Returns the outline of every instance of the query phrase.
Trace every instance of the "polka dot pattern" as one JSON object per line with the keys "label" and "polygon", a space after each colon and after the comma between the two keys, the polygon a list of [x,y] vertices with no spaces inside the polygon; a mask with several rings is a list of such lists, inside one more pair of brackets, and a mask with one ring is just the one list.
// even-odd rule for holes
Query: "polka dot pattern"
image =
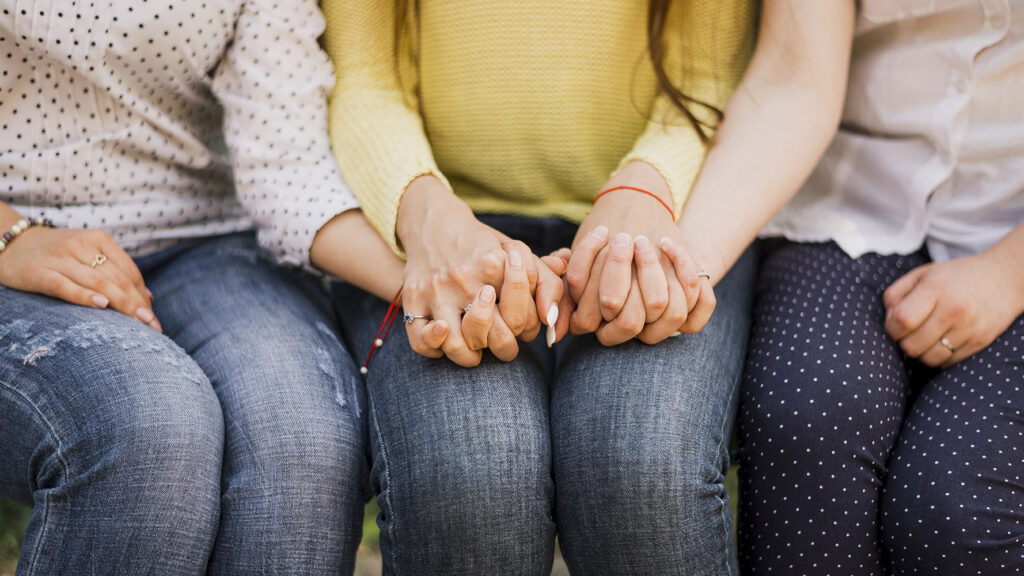
{"label": "polka dot pattern", "polygon": [[[765,243],[766,252],[759,281],[754,325],[740,406],[741,472],[740,560],[747,574],[804,575],[971,574],[1024,574],[1024,466],[1020,407],[1024,402],[1024,318],[1020,319],[988,349],[946,371],[931,370],[905,357],[884,331],[883,292],[893,281],[929,260],[924,252],[906,256],[869,254],[855,260],[848,257],[834,244],[803,244],[774,240]],[[964,565],[951,570],[954,557]]]}
{"label": "polka dot pattern", "polygon": [[0,153],[0,199],[26,216],[50,218],[60,226],[103,228],[137,256],[186,238],[218,235],[259,226],[261,243],[287,264],[306,264],[313,235],[330,218],[357,205],[334,164],[326,131],[326,98],[333,85],[333,69],[316,42],[324,24],[315,0],[186,0],[166,3],[149,0],[79,1],[39,0],[2,4],[0,16],[0,124],[5,138]]}

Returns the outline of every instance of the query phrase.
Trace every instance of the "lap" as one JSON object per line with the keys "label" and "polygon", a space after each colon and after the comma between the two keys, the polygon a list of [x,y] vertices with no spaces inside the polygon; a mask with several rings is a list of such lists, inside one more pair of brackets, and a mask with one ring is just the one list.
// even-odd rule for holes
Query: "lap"
{"label": "lap", "polygon": [[725,448],[729,440],[748,333],[755,255],[752,249],[716,287],[718,305],[708,325],[700,333],[677,336],[650,347],[635,340],[616,347],[604,348],[590,335],[571,341],[556,377],[552,400],[552,427],[561,459],[619,458],[619,451],[636,459],[652,459],[629,467],[631,475],[643,470],[662,472],[675,470],[678,476],[716,478],[727,463]]}
{"label": "lap", "polygon": [[238,234],[199,241],[143,272],[154,295],[154,309],[169,337],[176,341],[206,373],[220,400],[225,416],[229,456],[243,450],[258,453],[275,450],[283,439],[312,450],[332,450],[341,445],[362,453],[366,412],[364,392],[356,367],[341,340],[330,300],[318,278],[302,271],[278,267],[264,256],[252,234]]}

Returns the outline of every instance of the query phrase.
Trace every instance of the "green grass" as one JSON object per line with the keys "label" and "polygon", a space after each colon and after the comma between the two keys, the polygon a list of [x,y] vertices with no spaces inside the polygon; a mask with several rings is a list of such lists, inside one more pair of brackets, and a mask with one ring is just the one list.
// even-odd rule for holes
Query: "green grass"
{"label": "green grass", "polygon": [[0,576],[6,576],[13,575],[23,538],[25,528],[28,522],[30,512],[28,508],[0,499]]}
{"label": "green grass", "polygon": [[[29,518],[31,509],[0,499],[0,576],[13,576],[25,528]],[[362,545],[371,555],[379,550],[379,532],[376,522],[376,517],[379,511],[375,501],[371,500],[366,506],[363,524],[363,540]],[[735,516],[738,492],[736,466],[730,470],[726,480],[726,486],[731,495],[730,504]]]}

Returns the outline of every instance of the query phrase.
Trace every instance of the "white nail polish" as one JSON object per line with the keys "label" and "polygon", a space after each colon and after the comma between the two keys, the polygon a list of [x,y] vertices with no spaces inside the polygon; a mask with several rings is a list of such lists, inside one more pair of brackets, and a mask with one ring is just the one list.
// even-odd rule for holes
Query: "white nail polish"
{"label": "white nail polish", "polygon": [[556,332],[555,327],[558,317],[558,309],[557,304],[553,304],[549,309],[546,320],[548,325],[546,333],[546,339],[547,345],[550,349],[556,341]]}

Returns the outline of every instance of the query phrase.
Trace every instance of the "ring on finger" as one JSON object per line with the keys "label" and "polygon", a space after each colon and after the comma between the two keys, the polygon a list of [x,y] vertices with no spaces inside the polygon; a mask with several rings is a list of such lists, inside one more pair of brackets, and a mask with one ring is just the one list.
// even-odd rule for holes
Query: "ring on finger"
{"label": "ring on finger", "polygon": [[462,311],[463,315],[468,314],[470,311],[472,306],[472,302],[466,305],[465,305]]}
{"label": "ring on finger", "polygon": [[105,263],[108,259],[106,255],[102,253],[97,253],[92,262],[90,267],[94,269],[99,266]]}
{"label": "ring on finger", "polygon": [[432,318],[428,315],[423,315],[407,313],[403,313],[403,322],[407,325],[412,324],[415,320],[419,319],[423,319],[429,322]]}
{"label": "ring on finger", "polygon": [[955,348],[947,337],[941,337],[940,344],[947,349],[948,349],[951,354],[955,354],[956,350]]}
{"label": "ring on finger", "polygon": [[707,279],[707,280],[711,281],[711,277],[710,273],[706,271],[707,270],[702,267],[698,271],[697,275],[698,277],[702,277]]}

